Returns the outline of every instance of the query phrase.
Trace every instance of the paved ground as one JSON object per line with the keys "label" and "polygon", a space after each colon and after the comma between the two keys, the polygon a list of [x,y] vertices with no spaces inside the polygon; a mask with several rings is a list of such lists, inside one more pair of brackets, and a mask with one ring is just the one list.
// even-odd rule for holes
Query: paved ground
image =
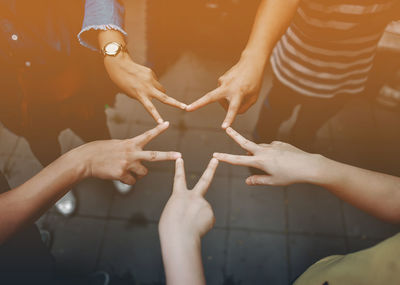
{"label": "paved ground", "polygon": [[[309,185],[295,185],[288,187],[259,187],[253,191],[243,182],[248,173],[247,169],[225,165],[221,165],[207,196],[215,211],[217,221],[214,229],[203,240],[203,257],[208,284],[289,284],[311,264],[324,256],[349,252],[368,247],[398,232],[400,228],[379,221],[341,201],[322,188]],[[75,272],[90,272],[97,269],[105,269],[122,275],[130,273],[139,284],[159,284],[164,282],[157,228],[160,213],[170,194],[173,172],[173,162],[149,164],[150,174],[136,185],[135,190],[127,196],[118,196],[111,183],[92,179],[84,181],[74,188],[79,200],[78,214],[67,220],[51,210],[42,217],[39,224],[52,232],[54,236],[52,251],[58,262],[60,269]],[[319,132],[318,150],[328,156],[349,163],[400,175],[400,134],[399,129],[400,115],[384,109],[366,100],[354,100]],[[169,130],[151,143],[147,149],[182,151],[184,157],[190,186],[194,184],[214,151],[243,152],[218,128],[224,116],[222,109],[216,103],[194,113],[186,113],[158,104],[160,113],[173,124]],[[215,87],[217,78],[232,64],[209,62],[187,52],[161,79],[169,94],[186,102],[190,102]],[[4,128],[0,128],[0,168],[6,175],[12,187],[18,185],[40,170],[41,166],[33,156],[25,139],[17,137]],[[107,110],[110,130],[114,138],[132,137],[154,126],[154,122],[138,103],[120,94],[114,107]],[[237,118],[234,127],[249,138],[259,109],[259,104],[244,115]],[[59,136],[64,152],[83,142],[67,129]],[[138,29],[135,34],[139,43],[145,31],[137,23],[144,19],[139,17],[129,17],[128,26]],[[131,44],[130,49],[135,52],[138,61],[144,61],[145,47]],[[267,72],[262,94],[270,88],[270,76]],[[127,11],[145,11],[141,3]]]}

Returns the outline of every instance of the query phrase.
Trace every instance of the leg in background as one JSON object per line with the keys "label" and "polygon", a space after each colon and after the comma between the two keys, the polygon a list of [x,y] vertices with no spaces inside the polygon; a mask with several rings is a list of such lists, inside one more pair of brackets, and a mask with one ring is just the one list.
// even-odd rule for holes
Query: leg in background
{"label": "leg in background", "polygon": [[306,151],[312,151],[316,139],[316,135],[318,131],[326,122],[340,111],[350,98],[344,95],[342,96],[337,96],[333,98],[317,98],[304,96],[297,119],[292,129],[291,134],[290,143]]}
{"label": "leg in background", "polygon": [[274,79],[273,86],[269,92],[265,101],[262,106],[256,126],[254,133],[254,140],[258,143],[269,143],[277,139],[279,128],[284,121],[288,119],[291,115],[295,106],[300,103],[301,95],[284,86],[276,79]]}

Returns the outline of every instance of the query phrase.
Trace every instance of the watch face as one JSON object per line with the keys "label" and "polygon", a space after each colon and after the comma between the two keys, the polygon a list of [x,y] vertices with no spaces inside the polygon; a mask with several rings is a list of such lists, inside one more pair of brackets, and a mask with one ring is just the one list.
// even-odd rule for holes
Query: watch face
{"label": "watch face", "polygon": [[117,55],[121,48],[117,43],[110,43],[106,45],[104,49],[105,53],[105,54],[110,55]]}

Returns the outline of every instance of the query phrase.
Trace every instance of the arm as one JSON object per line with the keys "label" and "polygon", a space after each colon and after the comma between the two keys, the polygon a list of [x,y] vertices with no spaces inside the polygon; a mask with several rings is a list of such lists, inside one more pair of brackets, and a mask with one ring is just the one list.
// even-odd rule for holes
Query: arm
{"label": "arm", "polygon": [[[130,97],[139,101],[146,109],[157,123],[162,123],[163,119],[151,101],[154,98],[166,104],[182,109],[186,109],[186,105],[166,95],[163,87],[158,81],[153,71],[145,66],[135,63],[127,52],[123,51],[116,56],[105,56],[104,63],[106,69],[112,81]],[[122,29],[124,13],[124,8],[120,2],[115,0],[86,0],[85,7],[85,15],[82,29],[78,36],[81,44],[94,50],[101,50],[107,43],[116,42],[123,46],[126,46],[125,38],[126,32]]]}
{"label": "arm", "polygon": [[191,190],[187,189],[185,177],[185,172],[182,159],[176,160],[176,169],[174,183],[173,192],[164,209],[160,220],[159,227],[161,245],[164,264],[166,274],[167,284],[180,285],[192,284],[197,285],[205,284],[205,281],[201,256],[201,238],[213,227],[215,220],[211,206],[204,198],[213,177],[218,164],[217,159],[212,159],[204,173],[195,187]]}
{"label": "arm", "polygon": [[318,174],[310,179],[310,183],[316,184],[325,187],[338,197],[367,212],[384,220],[395,223],[400,223],[400,178],[393,176],[356,167],[337,162],[321,156],[317,169],[314,171]]}
{"label": "arm", "polygon": [[243,113],[256,102],[260,91],[264,70],[268,59],[276,43],[289,25],[296,11],[300,0],[263,0],[260,5],[250,37],[246,47],[242,53],[241,57],[238,63],[234,66],[219,79],[219,87],[204,96],[188,106],[187,111],[193,111],[215,101],[219,101],[227,110],[227,114],[221,128],[228,128],[233,122],[237,113]]}
{"label": "arm", "polygon": [[262,144],[258,145],[244,138],[232,129],[228,127],[227,132],[234,140],[251,154],[245,156],[215,153],[214,158],[233,164],[254,167],[265,171],[266,175],[254,175],[247,178],[246,183],[250,185],[287,185],[295,183],[309,183],[319,185],[328,189],[334,194],[345,201],[377,217],[395,223],[400,223],[400,178],[340,163],[319,155],[307,153],[291,145],[281,142],[274,142],[270,144]]}
{"label": "arm", "polygon": [[103,179],[115,179],[120,180],[124,183],[132,185],[139,179],[147,174],[147,169],[141,164],[141,160],[155,161],[160,160],[173,160],[179,158],[181,153],[171,152],[164,152],[144,151],[143,146],[167,128],[169,124],[165,123],[133,139],[100,141],[89,143],[68,152],[52,163],[35,176],[17,188],[0,195],[0,245],[23,226],[34,221],[39,217],[60,198],[66,193],[70,186],[87,177],[95,177]]}

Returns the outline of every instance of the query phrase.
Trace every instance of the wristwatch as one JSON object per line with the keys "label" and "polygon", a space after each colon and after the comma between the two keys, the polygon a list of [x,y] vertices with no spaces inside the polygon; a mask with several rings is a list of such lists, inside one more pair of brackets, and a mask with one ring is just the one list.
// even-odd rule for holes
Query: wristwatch
{"label": "wristwatch", "polygon": [[105,56],[116,56],[122,51],[127,51],[126,46],[116,42],[108,42],[102,49],[102,54]]}

